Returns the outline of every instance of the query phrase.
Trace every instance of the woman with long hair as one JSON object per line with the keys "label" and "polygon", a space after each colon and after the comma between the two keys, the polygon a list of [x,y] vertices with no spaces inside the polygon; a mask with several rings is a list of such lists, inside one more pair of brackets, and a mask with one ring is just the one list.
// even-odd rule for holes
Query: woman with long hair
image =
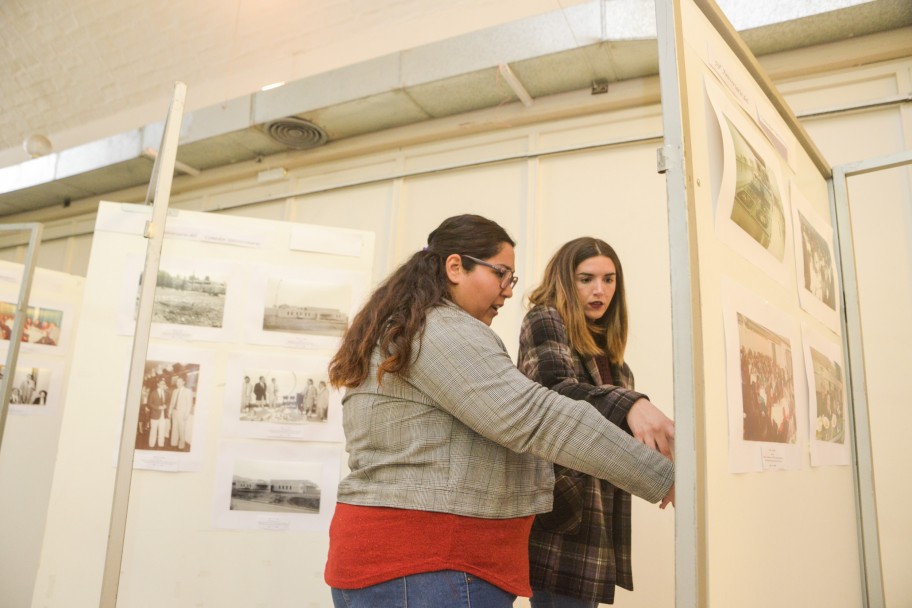
{"label": "woman with long hair", "polygon": [[617,485],[652,502],[673,500],[673,463],[635,440],[588,405],[559,395],[524,377],[513,364],[499,337],[488,327],[516,285],[514,243],[501,226],[478,215],[451,216],[429,235],[426,248],[414,254],[376,289],[343,336],[341,347],[329,364],[330,384],[347,389],[342,405],[350,472],[340,483],[325,574],[337,608],[438,607],[509,608],[517,595],[529,595],[528,542],[533,515],[550,510],[553,481],[552,461],[613,481]]}
{"label": "woman with long hair", "polygon": [[[628,328],[628,320],[623,270],[615,250],[603,240],[587,237],[569,241],[558,250],[547,265],[542,284],[529,295],[530,309],[522,322],[518,366],[525,375],[548,388],[573,399],[586,401],[608,422],[670,458],[673,451],[674,424],[642,394],[635,392],[633,374],[624,360]],[[530,536],[530,572],[533,608],[595,608],[600,603],[614,603],[615,585],[632,590],[631,549],[631,493],[621,485],[593,475],[578,466],[556,463],[553,510],[535,517]]]}

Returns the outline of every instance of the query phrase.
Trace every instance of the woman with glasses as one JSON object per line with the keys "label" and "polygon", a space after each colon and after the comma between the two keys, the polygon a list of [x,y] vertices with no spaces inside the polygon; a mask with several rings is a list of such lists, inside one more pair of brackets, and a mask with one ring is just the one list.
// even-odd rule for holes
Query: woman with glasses
{"label": "woman with glasses", "polygon": [[550,511],[554,461],[605,479],[652,502],[673,500],[673,463],[635,440],[588,405],[562,396],[521,375],[490,325],[516,284],[513,242],[500,225],[479,216],[463,215],[447,219],[429,235],[426,247],[412,256],[376,289],[343,336],[341,347],[330,362],[329,377],[333,386],[347,388],[342,412],[351,472],[339,485],[336,511],[331,524],[329,555],[325,573],[337,608],[436,607],[509,608],[517,595],[529,595],[528,540],[534,514]]}
{"label": "woman with glasses", "polygon": [[[674,424],[642,394],[634,391],[633,374],[624,360],[628,323],[622,265],[614,249],[602,240],[586,237],[568,242],[559,249],[547,265],[542,284],[529,295],[531,308],[522,322],[518,366],[526,376],[563,395],[590,403],[607,421],[671,458],[673,450]],[[555,469],[553,511],[536,516],[530,535],[530,572],[533,608],[595,608],[600,603],[613,603],[616,585],[632,591],[631,550],[631,496],[628,490],[571,464],[557,463]]]}

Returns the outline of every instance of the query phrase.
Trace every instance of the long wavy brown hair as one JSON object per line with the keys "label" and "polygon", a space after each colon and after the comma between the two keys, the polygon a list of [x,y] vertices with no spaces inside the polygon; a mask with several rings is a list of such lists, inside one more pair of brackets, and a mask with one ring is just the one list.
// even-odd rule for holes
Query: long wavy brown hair
{"label": "long wavy brown hair", "polygon": [[[514,242],[500,225],[481,216],[466,214],[445,219],[428,237],[426,248],[416,253],[380,284],[357,315],[343,336],[341,346],[329,363],[329,380],[335,388],[358,386],[367,378],[374,349],[379,348],[382,359],[377,372],[378,383],[386,373],[407,374],[412,358],[413,339],[423,331],[428,310],[450,299],[449,285],[445,268],[445,260],[453,253],[485,260],[497,255],[505,244],[515,246]],[[477,264],[467,257],[462,257],[462,264],[467,271],[473,269]]]}
{"label": "long wavy brown hair", "polygon": [[[628,318],[623,273],[621,263],[615,251],[607,242],[591,237],[583,237],[567,242],[556,252],[547,265],[541,285],[531,292],[528,298],[530,306],[541,305],[555,307],[566,327],[571,346],[580,353],[592,356],[607,354],[610,361],[618,365],[623,364],[628,331]],[[583,304],[579,299],[576,288],[576,270],[581,263],[594,256],[606,256],[612,260],[616,269],[616,287],[614,295],[605,314],[595,322],[585,316]]]}

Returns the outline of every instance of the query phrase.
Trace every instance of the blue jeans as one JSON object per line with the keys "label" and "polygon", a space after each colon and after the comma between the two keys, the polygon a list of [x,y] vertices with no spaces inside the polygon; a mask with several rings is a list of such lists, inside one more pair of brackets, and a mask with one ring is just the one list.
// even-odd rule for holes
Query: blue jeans
{"label": "blue jeans", "polygon": [[332,596],[335,608],[511,608],[517,597],[473,575],[457,571],[446,570],[405,576],[361,589],[347,590],[332,588]]}
{"label": "blue jeans", "polygon": [[586,600],[558,594],[533,588],[533,595],[530,599],[531,608],[597,608],[600,603],[596,601]]}

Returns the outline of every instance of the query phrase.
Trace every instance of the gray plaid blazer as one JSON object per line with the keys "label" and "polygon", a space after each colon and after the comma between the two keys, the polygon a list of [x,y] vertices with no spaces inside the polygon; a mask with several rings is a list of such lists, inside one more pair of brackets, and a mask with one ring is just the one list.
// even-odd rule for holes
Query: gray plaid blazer
{"label": "gray plaid blazer", "polygon": [[454,304],[448,303],[429,310],[423,335],[416,338],[413,361],[407,377],[387,373],[380,385],[376,378],[380,354],[375,350],[367,379],[359,386],[348,391],[343,400],[343,420],[351,473],[339,484],[338,501],[349,504],[414,509],[485,518],[514,518],[551,510],[553,481],[551,461],[602,478],[653,503],[659,501],[670,489],[674,476],[673,463],[620,430],[589,405],[564,397],[523,376],[514,365],[496,333]]}

